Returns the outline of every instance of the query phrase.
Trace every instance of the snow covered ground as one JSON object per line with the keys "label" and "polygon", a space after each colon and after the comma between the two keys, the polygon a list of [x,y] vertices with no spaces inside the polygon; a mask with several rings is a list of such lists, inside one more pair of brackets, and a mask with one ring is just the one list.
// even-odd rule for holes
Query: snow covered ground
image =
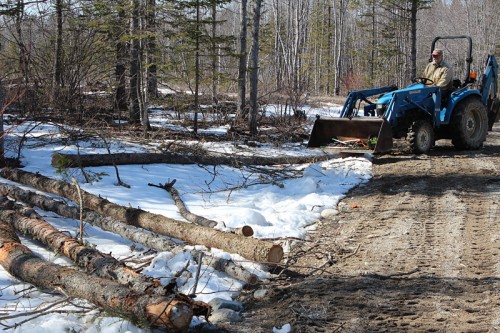
{"label": "snow covered ground", "polygon": [[[72,176],[79,180],[83,189],[121,205],[136,207],[183,221],[167,191],[147,185],[162,183],[176,179],[175,185],[186,205],[193,213],[224,223],[228,227],[253,226],[256,238],[270,238],[282,242],[290,238],[306,238],[308,230],[313,230],[322,210],[335,208],[337,203],[349,189],[371,178],[371,162],[365,158],[334,159],[314,164],[273,167],[282,177],[277,181],[270,182],[269,175],[254,168],[239,169],[226,166],[206,167],[195,165],[178,165],[156,164],[118,166],[121,180],[130,185],[130,189],[116,185],[117,181],[113,167],[92,167],[85,170],[95,176],[93,182],[84,184],[79,170],[69,170],[62,174],[50,165],[51,154],[55,152],[77,152],[76,143],[61,140],[60,128],[53,125],[27,122],[17,126],[6,125],[6,154],[14,157],[22,135],[26,134],[26,141],[22,144],[21,157],[24,170],[67,181]],[[68,302],[62,294],[38,290],[13,278],[0,267],[0,325],[12,332],[151,332],[120,318],[110,316],[97,310],[88,311],[89,304],[83,301]],[[178,289],[184,293],[192,293],[197,266],[194,259],[188,251],[180,254],[152,252],[142,246],[90,225],[85,226],[85,241],[103,252],[110,253],[118,259],[126,259],[132,266],[141,260],[152,259],[151,263],[143,269],[143,273],[160,279],[166,284],[189,263],[188,268],[177,280]],[[204,266],[196,290],[197,300],[208,302],[215,297],[229,299],[236,297],[243,286],[242,282]],[[291,145],[277,148],[265,145],[255,148],[233,143],[200,143],[209,151],[237,154],[272,156],[283,155],[304,155],[318,153],[306,150],[304,145]],[[22,242],[46,260],[63,265],[71,265],[70,260],[46,250],[40,243],[22,236]],[[75,236],[78,231],[79,221],[63,218],[52,213],[38,211],[44,218],[56,227]],[[212,249],[213,255],[235,260],[264,280],[271,277],[261,265],[247,262],[239,256]],[[78,143],[80,153],[108,153],[102,141],[95,139]],[[112,152],[144,152],[152,148],[130,143],[114,141],[110,144]],[[307,110],[308,115],[319,113],[338,114],[338,109],[326,108],[322,110]],[[169,118],[163,114],[152,120],[158,124],[166,122]],[[192,325],[199,324],[202,319],[195,318]],[[289,327],[284,323],[277,323],[277,327]],[[225,132],[223,127],[213,132]],[[1,178],[0,182],[11,183]],[[217,227],[223,229],[222,223]]]}

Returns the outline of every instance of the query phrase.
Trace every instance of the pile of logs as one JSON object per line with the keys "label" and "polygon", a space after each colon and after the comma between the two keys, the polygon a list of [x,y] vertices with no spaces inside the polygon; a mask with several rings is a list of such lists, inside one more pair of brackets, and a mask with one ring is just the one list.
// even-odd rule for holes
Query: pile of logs
{"label": "pile of logs", "polygon": [[[144,325],[163,328],[173,331],[183,331],[188,328],[193,316],[210,316],[210,306],[202,302],[196,302],[189,296],[180,294],[161,284],[158,280],[142,275],[111,256],[85,246],[75,239],[59,231],[43,220],[32,210],[19,209],[7,197],[30,206],[36,206],[44,210],[53,211],[62,216],[79,219],[116,233],[133,241],[158,251],[180,251],[179,243],[154,234],[164,235],[189,244],[218,248],[230,253],[237,253],[253,262],[279,263],[283,256],[282,246],[270,242],[247,237],[240,232],[223,232],[213,228],[216,222],[189,215],[188,211],[183,212],[195,223],[183,222],[134,208],[121,206],[82,190],[78,191],[71,184],[16,169],[5,168],[0,171],[0,177],[29,186],[41,191],[55,194],[72,201],[81,207],[72,206],[45,196],[12,185],[0,184],[0,193],[3,198],[0,203],[0,264],[11,274],[21,280],[43,288],[63,290],[67,296],[86,299],[106,311]],[[44,261],[20,243],[16,232],[28,234],[44,243],[54,251],[72,259],[81,270],[60,266]],[[251,284],[257,283],[257,277],[229,261],[213,260],[212,266]],[[164,188],[173,196],[178,195],[171,184],[164,184]],[[142,229],[153,232],[146,234]]]}
{"label": "pile of logs", "polygon": [[[86,299],[107,312],[127,319],[137,323],[145,323],[150,326],[163,328],[173,331],[183,331],[188,328],[195,311],[208,316],[210,312],[209,304],[196,303],[187,296],[175,293],[162,287],[159,281],[137,273],[112,257],[84,246],[74,239],[58,231],[43,220],[27,218],[10,209],[9,201],[3,200],[0,206],[0,264],[14,277],[38,287],[54,290],[61,290],[70,297]],[[84,268],[86,272],[48,262],[35,255],[29,248],[21,244],[16,231],[27,233],[40,240],[55,250],[73,259],[78,266]]]}

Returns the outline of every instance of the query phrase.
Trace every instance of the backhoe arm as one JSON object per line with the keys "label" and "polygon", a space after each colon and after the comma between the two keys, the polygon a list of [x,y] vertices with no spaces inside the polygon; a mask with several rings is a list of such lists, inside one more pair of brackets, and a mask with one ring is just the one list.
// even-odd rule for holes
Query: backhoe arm
{"label": "backhoe arm", "polygon": [[500,114],[499,112],[500,108],[500,101],[497,94],[498,90],[498,64],[494,55],[488,55],[485,71],[483,75],[480,87],[480,91],[482,98],[482,103],[486,106],[488,114],[488,124],[489,130],[492,130],[493,124],[499,120]]}

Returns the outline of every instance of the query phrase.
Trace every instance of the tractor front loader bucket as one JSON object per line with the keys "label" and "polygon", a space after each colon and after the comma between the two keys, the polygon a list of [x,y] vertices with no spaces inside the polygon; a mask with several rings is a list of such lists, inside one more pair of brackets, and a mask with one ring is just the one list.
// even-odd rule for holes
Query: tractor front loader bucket
{"label": "tractor front loader bucket", "polygon": [[389,124],[384,118],[355,118],[351,119],[345,118],[320,118],[318,117],[315,122],[308,143],[308,147],[325,148],[333,148],[341,150],[352,150],[369,151],[373,153],[380,153],[390,151],[393,143],[392,138],[392,132]]}

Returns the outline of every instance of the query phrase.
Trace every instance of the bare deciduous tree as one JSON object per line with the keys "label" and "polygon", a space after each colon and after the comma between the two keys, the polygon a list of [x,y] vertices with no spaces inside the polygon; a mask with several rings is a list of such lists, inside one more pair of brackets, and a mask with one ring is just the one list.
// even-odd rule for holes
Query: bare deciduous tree
{"label": "bare deciduous tree", "polygon": [[252,38],[252,45],[250,55],[250,62],[249,66],[250,70],[250,106],[249,125],[249,129],[252,134],[257,134],[257,125],[258,103],[258,86],[259,64],[259,32],[260,26],[261,12],[262,0],[255,0],[253,15]]}
{"label": "bare deciduous tree", "polygon": [[129,121],[134,124],[140,123],[141,116],[140,107],[140,96],[141,92],[140,75],[140,53],[139,24],[139,16],[140,0],[131,0],[132,12],[132,16],[130,26],[130,31],[132,38],[130,45],[130,70],[129,115]]}
{"label": "bare deciduous tree", "polygon": [[238,72],[238,95],[237,112],[239,117],[242,117],[246,106],[246,94],[247,54],[247,0],[241,0],[240,5],[240,22],[239,45],[239,52],[238,57],[239,61]]}

